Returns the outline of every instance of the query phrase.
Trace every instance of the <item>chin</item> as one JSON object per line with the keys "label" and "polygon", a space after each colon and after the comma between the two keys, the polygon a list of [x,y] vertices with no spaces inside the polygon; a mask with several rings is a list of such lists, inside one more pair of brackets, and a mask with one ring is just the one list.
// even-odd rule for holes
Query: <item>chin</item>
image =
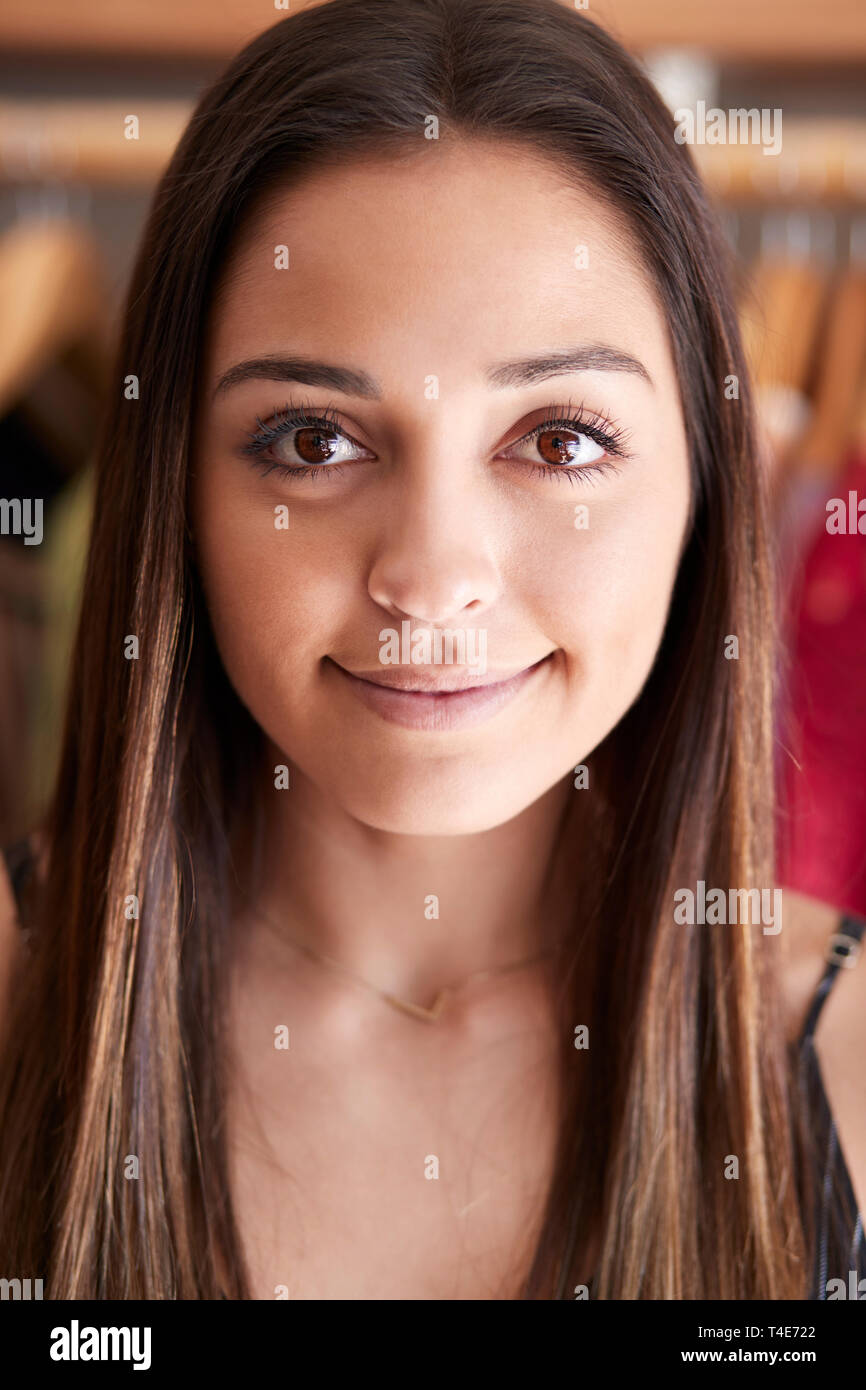
{"label": "chin", "polygon": [[545,788],[528,790],[524,796],[515,790],[514,781],[499,783],[491,779],[489,773],[484,777],[443,779],[440,785],[428,770],[417,769],[413,778],[402,778],[399,788],[380,783],[331,788],[331,794],[351,817],[370,828],[393,834],[443,836],[475,834],[494,829],[514,818],[542,794]]}

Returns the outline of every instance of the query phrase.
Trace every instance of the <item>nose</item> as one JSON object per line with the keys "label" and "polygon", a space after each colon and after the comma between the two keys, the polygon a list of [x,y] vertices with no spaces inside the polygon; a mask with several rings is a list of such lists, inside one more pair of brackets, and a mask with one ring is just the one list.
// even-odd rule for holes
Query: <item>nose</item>
{"label": "nose", "polygon": [[501,592],[501,577],[490,546],[493,501],[469,465],[458,471],[452,458],[446,466],[408,469],[394,485],[397,492],[383,518],[382,537],[369,574],[368,591],[375,602],[393,616],[402,616],[437,625],[462,617],[473,617],[493,604]]}

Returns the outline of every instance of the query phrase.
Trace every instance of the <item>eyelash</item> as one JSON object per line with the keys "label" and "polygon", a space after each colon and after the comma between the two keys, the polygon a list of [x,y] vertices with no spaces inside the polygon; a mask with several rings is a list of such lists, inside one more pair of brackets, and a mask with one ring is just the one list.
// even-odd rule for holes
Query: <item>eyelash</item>
{"label": "eyelash", "polygon": [[[275,411],[271,422],[266,424],[256,416],[259,431],[250,435],[242,450],[265,475],[276,471],[279,476],[297,478],[324,474],[333,477],[342,473],[344,464],[289,465],[264,458],[265,451],[275,440],[298,429],[323,427],[357,444],[338,423],[339,411],[329,404],[322,409],[304,403]],[[630,456],[625,447],[629,437],[626,431],[604,416],[587,410],[582,403],[575,407],[569,399],[563,414],[553,414],[508,446],[509,451],[549,430],[562,429],[588,437],[616,458],[626,459]],[[572,485],[577,475],[583,480],[608,471],[618,471],[617,466],[609,460],[600,460],[584,465],[529,464],[523,460],[512,459],[508,461],[531,470],[530,477],[539,474],[548,477],[567,478]],[[558,407],[550,406],[547,410],[556,411]]]}

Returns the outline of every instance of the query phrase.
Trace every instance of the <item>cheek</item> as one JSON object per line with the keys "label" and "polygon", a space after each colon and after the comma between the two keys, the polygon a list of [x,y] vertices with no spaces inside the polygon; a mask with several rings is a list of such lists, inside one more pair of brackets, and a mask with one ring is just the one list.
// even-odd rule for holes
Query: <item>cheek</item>
{"label": "cheek", "polygon": [[265,727],[294,707],[302,708],[305,688],[315,676],[315,661],[327,647],[327,638],[345,606],[344,573],[330,548],[312,542],[315,533],[293,524],[292,507],[288,502],[288,528],[276,524],[275,508],[284,502],[276,491],[263,501],[261,494],[251,499],[250,491],[214,486],[194,502],[196,552],[199,571],[218,650],[230,680],[245,704]]}
{"label": "cheek", "polygon": [[617,499],[587,500],[588,528],[549,532],[538,606],[545,612],[545,628],[566,654],[571,719],[599,743],[636,699],[652,667],[665,626],[688,513],[687,472],[684,464],[681,472],[656,487],[637,487]]}

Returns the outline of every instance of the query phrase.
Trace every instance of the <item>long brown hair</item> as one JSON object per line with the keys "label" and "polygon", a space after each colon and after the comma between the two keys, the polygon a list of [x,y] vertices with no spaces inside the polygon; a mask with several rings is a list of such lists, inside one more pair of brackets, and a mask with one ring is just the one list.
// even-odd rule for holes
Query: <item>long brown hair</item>
{"label": "long brown hair", "polygon": [[[674,890],[692,885],[767,887],[772,881],[771,751],[773,607],[751,398],[732,297],[726,248],[687,149],[673,140],[674,119],[638,65],[603,29],[553,0],[333,0],[275,24],[243,50],[202,98],[158,187],[130,284],[99,458],[94,518],[56,788],[44,828],[51,855],[31,908],[34,945],[7,1034],[0,1079],[0,1244],[7,1269],[45,1277],[49,1297],[180,1298],[249,1297],[249,1286],[228,1190],[223,1023],[237,828],[262,809],[250,773],[263,736],[231,687],[216,654],[188,527],[188,463],[203,332],[216,278],[255,195],[320,163],[417,147],[434,115],[440,135],[503,137],[540,152],[605,195],[630,226],[663,305],[679,380],[692,469],[692,515],[662,646],[640,698],[591,758],[596,854],[574,853],[577,901],[568,989],[578,981],[580,949],[593,961],[592,1019],[565,1008],[571,1025],[591,1021],[592,1049],[562,1058],[575,1088],[563,1120],[558,1162],[524,1298],[552,1298],[587,1275],[581,1233],[599,1230],[596,1295],[608,1298],[802,1298],[806,1287],[805,1232],[778,989],[777,938],[752,925],[689,929],[673,923]],[[739,660],[724,659],[728,636],[739,638]],[[725,1176],[730,1155],[739,1158],[739,1179]]]}

